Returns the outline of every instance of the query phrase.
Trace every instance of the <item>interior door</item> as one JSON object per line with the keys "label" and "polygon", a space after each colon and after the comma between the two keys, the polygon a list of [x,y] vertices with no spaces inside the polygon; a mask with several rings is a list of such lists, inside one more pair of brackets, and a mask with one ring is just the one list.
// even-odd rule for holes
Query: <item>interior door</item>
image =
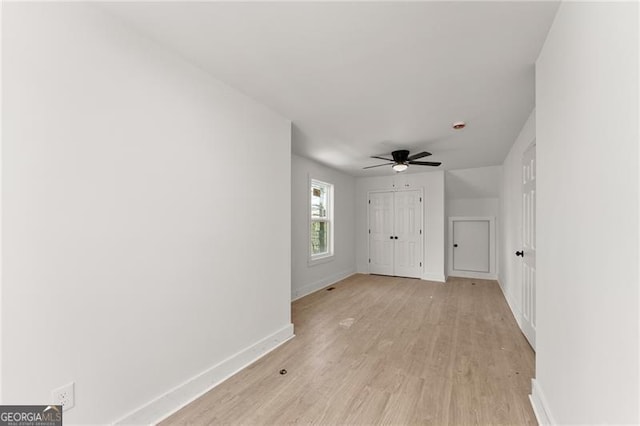
{"label": "interior door", "polygon": [[378,193],[371,193],[369,199],[369,272],[375,274],[390,275],[394,274],[393,262],[394,262],[393,215],[394,201],[393,192],[382,192]]}
{"label": "interior door", "polygon": [[369,199],[369,272],[375,274],[420,278],[422,274],[422,201],[421,191],[410,191],[386,192],[371,193]]}
{"label": "interior door", "polygon": [[458,271],[481,272],[490,273],[490,222],[487,220],[455,220],[453,223],[453,270]]}
{"label": "interior door", "polygon": [[523,332],[534,349],[535,348],[536,310],[536,162],[535,145],[533,145],[524,152],[522,165],[523,205],[522,211],[523,217],[523,234],[522,238],[523,242],[523,248],[519,255],[523,257],[522,279],[523,287]]}
{"label": "interior door", "polygon": [[402,191],[394,193],[394,253],[395,257],[394,268],[394,275],[408,277],[420,278],[422,269],[422,224],[421,191]]}

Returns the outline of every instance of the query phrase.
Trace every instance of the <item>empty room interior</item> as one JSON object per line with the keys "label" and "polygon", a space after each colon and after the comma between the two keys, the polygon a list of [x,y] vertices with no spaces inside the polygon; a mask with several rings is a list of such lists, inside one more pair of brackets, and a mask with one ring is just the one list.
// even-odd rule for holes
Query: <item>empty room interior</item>
{"label": "empty room interior", "polygon": [[0,421],[32,405],[57,413],[65,424],[640,424],[639,6],[637,2],[537,1],[357,2],[2,2],[1,13]]}

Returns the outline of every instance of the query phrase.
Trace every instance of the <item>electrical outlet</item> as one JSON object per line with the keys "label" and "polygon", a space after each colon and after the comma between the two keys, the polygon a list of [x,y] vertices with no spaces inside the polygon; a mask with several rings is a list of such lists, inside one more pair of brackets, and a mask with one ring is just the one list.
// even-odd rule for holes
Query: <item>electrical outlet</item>
{"label": "electrical outlet", "polygon": [[74,406],[74,381],[68,384],[56,389],[52,391],[52,400],[54,405],[62,405],[64,411],[68,410]]}

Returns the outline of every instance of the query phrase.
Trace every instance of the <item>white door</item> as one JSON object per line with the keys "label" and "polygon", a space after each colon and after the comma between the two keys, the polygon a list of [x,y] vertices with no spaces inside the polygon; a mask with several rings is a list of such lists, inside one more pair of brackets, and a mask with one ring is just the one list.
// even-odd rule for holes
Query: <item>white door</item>
{"label": "white door", "polygon": [[420,278],[422,274],[422,197],[420,191],[399,191],[397,192],[385,192],[371,193],[369,199],[369,272],[375,274],[390,275]]}
{"label": "white door", "polygon": [[369,272],[374,274],[393,275],[394,250],[393,209],[394,196],[392,192],[370,193],[369,202]]}
{"label": "white door", "polygon": [[535,145],[533,145],[524,152],[522,168],[523,183],[523,234],[522,238],[523,242],[523,247],[521,251],[515,254],[523,257],[522,279],[523,285],[523,332],[534,349],[535,348],[536,310],[536,164]]}
{"label": "white door", "polygon": [[453,271],[481,272],[490,273],[490,222],[487,220],[455,220],[453,224]]}
{"label": "white door", "polygon": [[394,266],[394,275],[408,277],[420,278],[422,269],[422,224],[421,191],[402,191],[394,193],[394,241],[395,245],[394,250],[395,259]]}

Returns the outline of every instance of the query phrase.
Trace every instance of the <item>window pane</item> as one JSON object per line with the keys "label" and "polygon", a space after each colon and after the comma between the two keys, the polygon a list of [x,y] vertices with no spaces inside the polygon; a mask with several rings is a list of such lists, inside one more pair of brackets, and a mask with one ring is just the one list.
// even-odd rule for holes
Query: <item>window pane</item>
{"label": "window pane", "polygon": [[322,254],[328,252],[328,234],[329,224],[326,222],[311,222],[311,241],[312,255]]}
{"label": "window pane", "polygon": [[311,214],[312,218],[327,218],[327,202],[328,194],[327,187],[323,185],[318,184],[314,182],[311,187]]}

